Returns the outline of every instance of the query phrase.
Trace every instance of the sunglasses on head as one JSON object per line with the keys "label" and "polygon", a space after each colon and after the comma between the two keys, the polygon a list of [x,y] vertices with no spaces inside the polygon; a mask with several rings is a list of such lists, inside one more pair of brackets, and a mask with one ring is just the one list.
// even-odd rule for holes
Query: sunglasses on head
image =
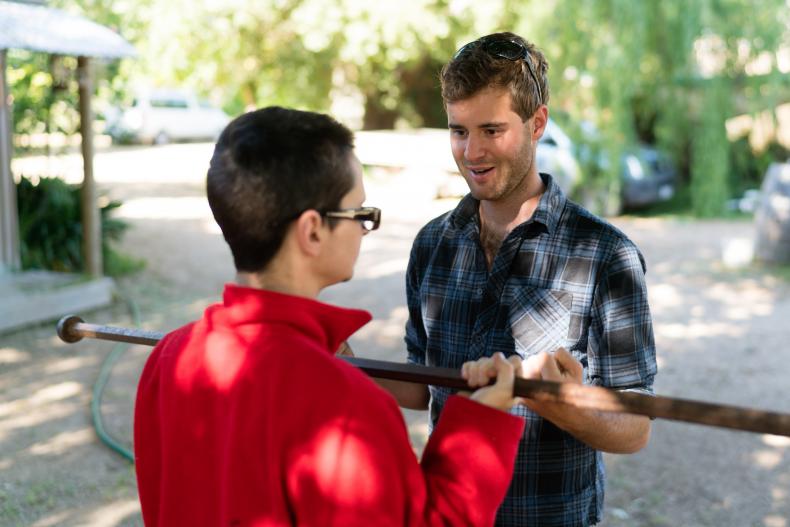
{"label": "sunglasses on head", "polygon": [[523,59],[538,91],[539,98],[539,102],[543,102],[543,96],[541,87],[533,68],[529,51],[525,46],[516,41],[503,37],[497,37],[487,36],[466,44],[457,50],[453,56],[453,60],[460,58],[465,54],[478,46],[489,55],[495,57],[514,61]]}
{"label": "sunglasses on head", "polygon": [[323,217],[342,219],[346,219],[358,221],[361,225],[365,233],[378,229],[381,217],[381,209],[374,207],[361,207],[359,208],[352,208],[333,211],[328,211],[321,213]]}

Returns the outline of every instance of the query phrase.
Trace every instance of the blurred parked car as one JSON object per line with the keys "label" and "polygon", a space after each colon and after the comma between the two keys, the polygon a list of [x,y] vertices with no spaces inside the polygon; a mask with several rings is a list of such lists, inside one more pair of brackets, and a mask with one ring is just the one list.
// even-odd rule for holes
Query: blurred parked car
{"label": "blurred parked car", "polygon": [[152,144],[165,144],[171,141],[204,139],[215,140],[231,119],[221,110],[187,92],[176,90],[153,90],[138,95],[130,107],[118,113],[116,117],[108,122],[107,132],[115,142],[136,142]]}
{"label": "blurred parked car", "polygon": [[677,180],[676,170],[668,157],[653,147],[642,145],[632,152],[624,155],[622,159],[622,184],[621,195],[623,208],[630,209],[643,207],[668,200],[674,196]]}
{"label": "blurred parked car", "polygon": [[575,155],[573,142],[554,120],[549,119],[542,137],[539,141],[536,154],[537,167],[539,171],[551,174],[560,187],[565,193],[570,193],[579,181],[581,173],[580,167]]}
{"label": "blurred parked car", "polygon": [[[670,158],[652,146],[641,143],[623,152],[620,160],[621,194],[620,211],[630,209],[638,209],[671,199],[675,194],[677,183],[677,172]],[[589,166],[591,156],[594,160],[593,164],[599,170],[608,170],[609,158],[594,126],[589,121],[581,124],[581,130],[588,143],[575,148],[576,155],[582,164]]]}

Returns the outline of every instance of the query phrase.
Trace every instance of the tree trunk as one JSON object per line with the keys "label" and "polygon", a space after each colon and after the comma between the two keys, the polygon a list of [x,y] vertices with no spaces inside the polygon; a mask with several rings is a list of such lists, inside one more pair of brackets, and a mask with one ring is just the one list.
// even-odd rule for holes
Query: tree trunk
{"label": "tree trunk", "polygon": [[381,94],[366,94],[365,101],[363,123],[363,130],[370,130],[393,129],[398,116],[398,113],[383,106],[380,101]]}

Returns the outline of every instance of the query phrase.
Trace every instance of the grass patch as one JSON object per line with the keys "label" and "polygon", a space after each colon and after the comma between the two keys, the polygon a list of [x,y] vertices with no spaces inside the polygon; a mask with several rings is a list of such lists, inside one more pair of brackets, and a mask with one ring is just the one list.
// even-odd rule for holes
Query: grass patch
{"label": "grass patch", "polygon": [[146,261],[142,259],[120,252],[109,246],[104,252],[103,256],[104,260],[104,274],[114,278],[134,274],[144,269],[146,265]]}
{"label": "grass patch", "polygon": [[735,267],[731,268],[721,265],[711,271],[711,276],[718,281],[726,281],[746,279],[752,279],[764,282],[779,282],[790,285],[790,264],[773,265],[760,262],[751,262],[753,263],[740,267]]}
{"label": "grass patch", "polygon": [[766,274],[784,282],[790,284],[790,264],[776,264],[772,265],[763,263],[755,263],[752,267],[762,274]]}
{"label": "grass patch", "polygon": [[[625,215],[636,217],[661,217],[669,219],[696,220],[701,218],[695,215],[693,210],[692,195],[689,186],[682,186],[676,192],[673,197],[666,201],[656,203],[648,206],[636,209],[628,209],[624,211]],[[728,210],[723,206],[720,214],[703,219],[713,219],[739,221],[750,221],[754,218],[752,213],[744,212],[737,210]]]}
{"label": "grass patch", "polygon": [[660,216],[669,218],[684,219],[695,219],[692,207],[692,199],[690,189],[686,186],[681,186],[675,193],[672,198],[666,201],[656,203],[642,208],[625,210],[624,214],[637,217],[651,217]]}

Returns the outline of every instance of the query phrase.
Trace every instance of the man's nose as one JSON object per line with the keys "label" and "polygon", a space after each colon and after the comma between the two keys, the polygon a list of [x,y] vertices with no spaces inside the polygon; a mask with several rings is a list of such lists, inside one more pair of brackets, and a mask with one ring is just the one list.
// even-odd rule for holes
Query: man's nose
{"label": "man's nose", "polygon": [[485,153],[483,145],[481,140],[470,135],[467,139],[466,145],[465,146],[464,155],[467,161],[474,162],[482,159]]}

